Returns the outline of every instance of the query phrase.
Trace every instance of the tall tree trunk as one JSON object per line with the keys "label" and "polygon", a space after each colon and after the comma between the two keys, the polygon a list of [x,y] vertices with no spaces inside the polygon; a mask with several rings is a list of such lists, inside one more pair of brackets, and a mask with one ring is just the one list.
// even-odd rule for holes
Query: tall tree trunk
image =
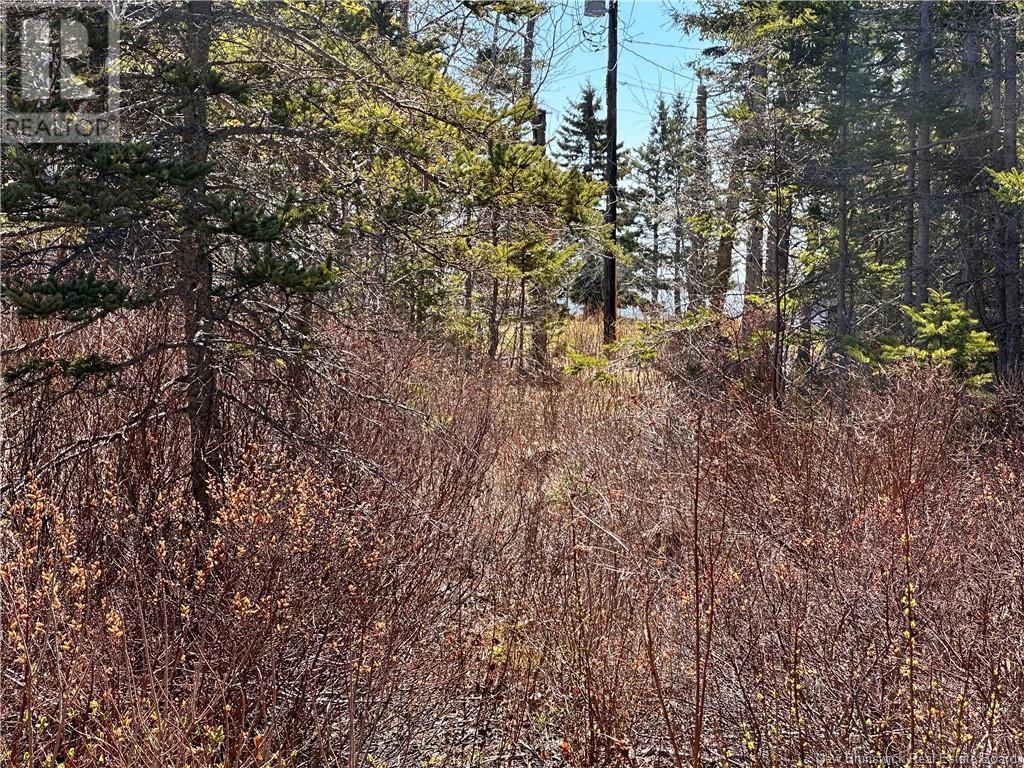
{"label": "tall tree trunk", "polygon": [[[726,301],[732,273],[732,260],[740,198],[744,185],[744,171],[747,163],[757,119],[752,117],[741,125],[733,151],[733,158],[727,186],[724,214],[724,227],[720,236],[716,253],[714,278],[712,284],[712,304],[715,308],[725,310]],[[751,81],[745,92],[745,99],[753,115],[763,110],[763,97],[760,89],[763,82],[764,67],[760,65],[753,65]]]}
{"label": "tall tree trunk", "polygon": [[[908,137],[908,147],[905,171],[905,183],[904,232],[905,236],[903,274],[903,301],[906,306],[913,306],[915,301],[914,276],[915,278],[914,261],[916,252],[915,245],[916,210],[916,156],[917,126],[912,119],[907,123]],[[905,339],[909,340],[913,334],[913,323],[909,316],[903,313],[903,332]]]}
{"label": "tall tree trunk", "polygon": [[769,220],[768,254],[766,260],[766,266],[773,303],[773,336],[768,365],[768,377],[774,401],[781,404],[784,388],[785,303],[787,288],[792,211],[792,200],[778,187],[774,193],[773,205]]}
{"label": "tall tree trunk", "polygon": [[[1005,381],[1013,381],[1018,377],[1021,361],[1021,301],[1020,284],[1021,206],[1017,204],[1006,204],[1003,213],[1003,245],[1000,262],[999,278],[1003,311],[1003,326],[999,348],[999,366],[1000,378]],[[1004,21],[1003,66],[1003,115],[1002,168],[1006,170],[1019,168],[1017,138],[1018,110],[1017,87],[1017,33],[1018,21],[1016,15],[1011,13]]]}
{"label": "tall tree trunk", "polygon": [[516,355],[517,365],[520,371],[525,371],[526,364],[525,357],[525,339],[527,282],[525,277],[521,277],[518,307],[518,316],[516,340]]}
{"label": "tall tree trunk", "polygon": [[[759,186],[764,180],[751,177],[750,192],[752,207],[747,237],[747,250],[745,264],[744,295],[755,295],[761,292],[763,276],[763,191]],[[766,83],[767,69],[763,63],[755,63],[753,70],[753,82],[749,91],[751,110],[755,121],[754,132],[763,124],[766,102]],[[760,146],[760,140],[752,131],[752,140],[756,140]]]}
{"label": "tall tree trunk", "polygon": [[[215,332],[212,295],[212,263],[209,243],[200,224],[206,188],[205,180],[201,175],[183,194],[184,210],[181,261],[181,295],[186,343],[186,394],[190,431],[190,481],[192,494],[208,525],[214,516],[211,484],[221,472],[217,405],[218,391],[212,345]],[[185,86],[183,117],[183,158],[186,163],[204,164],[209,158],[209,141],[207,127],[207,85],[210,81],[210,54],[213,20],[212,0],[190,0],[186,10],[185,51],[190,72],[189,85]]]}
{"label": "tall tree trunk", "polygon": [[[500,282],[498,277],[494,276],[491,280],[491,293],[488,310],[488,354],[491,359],[497,359],[500,342],[500,323],[499,306]],[[493,208],[491,218],[491,242],[496,252],[499,241],[498,234],[498,210]]]}
{"label": "tall tree trunk", "polygon": [[840,338],[847,336],[850,332],[849,279],[850,264],[848,238],[849,204],[848,199],[849,195],[846,168],[840,170],[841,177],[839,199],[838,253],[836,295],[836,332]]}
{"label": "tall tree trunk", "polygon": [[[532,320],[530,347],[530,361],[537,370],[545,370],[549,364],[547,323],[557,310],[547,288],[541,285],[534,285],[531,290]],[[523,72],[522,85],[525,96],[530,99],[532,135],[534,145],[540,147],[543,153],[546,142],[546,113],[537,107],[533,97],[533,62],[536,32],[536,17],[531,15],[527,20],[523,54]]]}
{"label": "tall tree trunk", "polygon": [[849,215],[849,186],[848,131],[849,91],[848,87],[849,59],[849,21],[847,18],[840,50],[840,58],[842,71],[840,83],[839,184],[838,256],[836,290],[836,332],[841,340],[850,333],[850,319],[851,309],[848,303],[849,294],[848,284],[850,267],[848,235]]}
{"label": "tall tree trunk", "polygon": [[[696,173],[698,194],[702,199],[698,201],[698,208],[703,211],[710,193],[710,160],[708,144],[708,115],[707,111],[708,89],[702,82],[697,88],[695,137],[696,153]],[[699,307],[705,303],[706,289],[707,237],[698,229],[693,235],[687,271],[687,309]]]}
{"label": "tall tree trunk", "polygon": [[531,14],[527,19],[525,33],[523,49],[522,74],[522,84],[523,96],[530,100],[531,106],[535,106],[533,102],[532,83],[534,48],[535,50],[536,16]]}
{"label": "tall tree trunk", "polygon": [[732,258],[735,238],[736,220],[738,215],[741,191],[743,184],[743,164],[744,142],[741,137],[737,142],[736,153],[727,186],[725,208],[723,213],[724,225],[716,250],[715,271],[712,290],[712,305],[715,309],[724,310],[732,271]]}
{"label": "tall tree trunk", "polygon": [[[497,359],[500,342],[500,323],[499,306],[500,282],[498,277],[494,276],[491,280],[491,294],[488,309],[488,354],[491,359]],[[491,211],[491,243],[496,253],[499,241],[498,232],[498,212],[496,208]]]}
{"label": "tall tree trunk", "polygon": [[763,276],[764,240],[763,212],[759,202],[752,212],[748,230],[744,288],[745,295],[756,295],[761,293]]}
{"label": "tall tree trunk", "polygon": [[766,273],[772,289],[785,290],[784,284],[789,265],[789,258],[790,220],[792,213],[791,201],[784,200],[784,193],[777,190],[769,219],[768,236],[768,252],[766,258]]}
{"label": "tall tree trunk", "polygon": [[927,301],[932,269],[930,253],[931,199],[931,162],[929,146],[931,139],[931,125],[927,103],[931,97],[931,77],[933,53],[932,10],[933,0],[922,0],[919,6],[919,43],[918,100],[921,107],[918,120],[916,185],[918,214],[917,220],[915,270],[916,281],[915,305],[919,307]]}
{"label": "tall tree trunk", "polygon": [[675,216],[675,221],[673,229],[673,288],[672,293],[673,311],[674,315],[678,316],[682,314],[682,277],[681,273],[682,265],[682,244],[683,236],[681,220],[681,215],[677,209]]}
{"label": "tall tree trunk", "polygon": [[488,354],[491,359],[497,359],[500,342],[500,325],[499,306],[500,282],[497,277],[493,277],[491,281],[491,294],[489,303],[488,318]]}
{"label": "tall tree trunk", "polygon": [[[991,8],[989,46],[991,78],[989,93],[990,106],[988,155],[985,166],[999,170],[1003,163],[1003,112],[1002,99],[1003,73],[1001,64],[1003,60],[1001,19],[997,5],[993,4]],[[992,295],[994,327],[997,343],[1002,344],[1005,314],[1005,292],[1000,276],[1000,267],[1004,245],[1003,230],[1003,210],[994,200],[987,210],[989,239],[988,249],[992,263],[991,267],[994,274],[994,290]],[[997,357],[997,373],[1001,372],[1001,360]],[[991,199],[991,179],[987,192]],[[986,291],[986,303],[990,299]]]}
{"label": "tall tree trunk", "polygon": [[990,58],[992,73],[990,92],[991,109],[989,130],[991,139],[990,148],[991,153],[990,164],[997,168],[1001,165],[1003,158],[1002,130],[1003,122],[1002,95],[1003,76],[1001,62],[1003,61],[1001,20],[996,6],[993,6],[991,35],[990,40]]}
{"label": "tall tree trunk", "polygon": [[651,270],[652,276],[651,291],[652,307],[655,311],[659,305],[660,297],[659,293],[660,287],[660,216],[662,203],[661,196],[661,179],[660,174],[656,179],[654,194],[654,217],[652,225],[652,259]]}
{"label": "tall tree trunk", "polygon": [[[981,136],[964,142],[958,153],[961,198],[958,211],[958,219],[962,248],[963,286],[961,296],[974,311],[984,327],[988,326],[984,295],[984,252],[982,232],[986,226],[980,211],[985,207],[988,191],[985,170],[985,140]],[[985,5],[978,2],[969,2],[961,5],[964,21],[964,39],[962,53],[962,73],[960,99],[969,121],[966,131],[973,135],[983,134],[985,122],[982,110],[983,76],[980,39],[982,15]]]}

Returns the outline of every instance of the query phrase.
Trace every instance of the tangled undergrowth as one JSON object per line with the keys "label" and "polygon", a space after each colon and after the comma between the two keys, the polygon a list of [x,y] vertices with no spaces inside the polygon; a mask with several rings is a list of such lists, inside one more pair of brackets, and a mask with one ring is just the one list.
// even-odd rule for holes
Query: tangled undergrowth
{"label": "tangled undergrowth", "polygon": [[103,394],[74,392],[11,414],[7,503],[0,528],[0,760],[13,766],[543,766],[792,766],[839,756],[878,766],[894,759],[944,765],[987,756],[1007,764],[1024,750],[1024,586],[1019,407],[1007,396],[969,394],[939,371],[917,367],[879,379],[846,381],[840,398],[819,387],[791,393],[785,408],[726,378],[685,379],[665,355],[660,374],[624,382],[572,380],[540,386],[405,342],[379,342],[348,334],[344,369],[307,384],[300,411],[264,381],[270,422],[302,421],[303,435],[267,430],[249,411],[231,410],[226,430],[235,445],[214,520],[203,522],[183,499],[182,425],[172,406],[142,428],[90,445],[81,436],[115,432],[118,399],[146,402],[144,376]]}

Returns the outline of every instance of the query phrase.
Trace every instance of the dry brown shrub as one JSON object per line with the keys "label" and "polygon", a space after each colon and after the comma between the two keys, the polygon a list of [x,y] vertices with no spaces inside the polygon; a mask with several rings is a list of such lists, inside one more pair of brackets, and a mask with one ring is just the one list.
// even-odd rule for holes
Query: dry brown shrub
{"label": "dry brown shrub", "polygon": [[[656,376],[600,384],[571,379],[542,388],[417,342],[338,330],[322,339],[326,364],[309,370],[297,399],[291,372],[252,361],[226,377],[225,430],[231,449],[215,522],[203,527],[186,499],[176,389],[154,392],[167,369],[135,374],[104,391],[61,392],[61,380],[31,401],[15,401],[7,457],[11,470],[1,526],[0,755],[12,765],[347,766],[550,765],[597,766],[796,765],[834,756],[934,762],[1020,754],[1024,731],[1021,482],[1024,470],[1012,399],[966,394],[941,372],[920,369],[842,383],[841,396],[818,387],[791,391],[784,409],[705,354],[706,376]],[[158,393],[168,414],[116,439],[77,444],[85,437],[109,433]]]}

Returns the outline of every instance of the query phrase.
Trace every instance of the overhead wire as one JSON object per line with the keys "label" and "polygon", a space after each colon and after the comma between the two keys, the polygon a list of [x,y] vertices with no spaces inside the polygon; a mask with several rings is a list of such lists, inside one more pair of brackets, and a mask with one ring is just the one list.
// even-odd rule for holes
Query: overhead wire
{"label": "overhead wire", "polygon": [[[695,73],[682,71],[654,60],[635,49],[634,45],[647,45],[678,50],[701,51],[703,47],[641,40],[633,29],[637,20],[638,2],[630,2],[628,6],[628,15],[624,21],[620,50],[628,55],[620,57],[620,67],[633,57],[653,66],[658,72],[658,83],[653,89],[649,78],[644,77],[636,63],[632,64],[634,78],[624,77],[620,69],[619,79],[630,95],[633,107],[619,110],[631,114],[649,116],[658,97],[680,92],[680,81],[684,83],[688,101],[692,98],[694,86],[698,80]],[[577,79],[583,82],[604,69],[600,66],[581,71],[573,71],[551,77],[578,47],[580,41],[584,41],[584,49],[589,53],[597,53],[605,47],[603,24],[597,29],[583,17],[582,4],[579,0],[552,0],[547,6],[562,9],[558,21],[568,21],[566,32],[562,33],[556,29],[550,48],[552,54],[542,85],[551,85]],[[667,88],[661,77],[662,72],[672,76],[671,88]],[[554,117],[563,111],[552,104],[548,112]]]}

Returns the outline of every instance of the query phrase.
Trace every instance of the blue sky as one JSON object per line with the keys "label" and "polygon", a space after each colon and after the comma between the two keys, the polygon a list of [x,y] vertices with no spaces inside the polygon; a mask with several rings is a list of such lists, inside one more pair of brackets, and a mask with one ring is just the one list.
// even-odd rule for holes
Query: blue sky
{"label": "blue sky", "polygon": [[[679,90],[692,106],[697,82],[691,65],[709,43],[702,43],[697,35],[686,33],[671,20],[670,10],[693,10],[694,4],[685,0],[619,0],[619,140],[629,147],[636,146],[647,138],[650,113],[660,92],[669,98]],[[586,18],[583,13],[583,0],[549,0],[549,10],[536,54],[550,62],[550,67],[543,73],[539,96],[540,103],[548,112],[548,140],[553,138],[570,101],[576,99],[588,79],[601,95],[603,108],[607,57],[607,18]]]}

